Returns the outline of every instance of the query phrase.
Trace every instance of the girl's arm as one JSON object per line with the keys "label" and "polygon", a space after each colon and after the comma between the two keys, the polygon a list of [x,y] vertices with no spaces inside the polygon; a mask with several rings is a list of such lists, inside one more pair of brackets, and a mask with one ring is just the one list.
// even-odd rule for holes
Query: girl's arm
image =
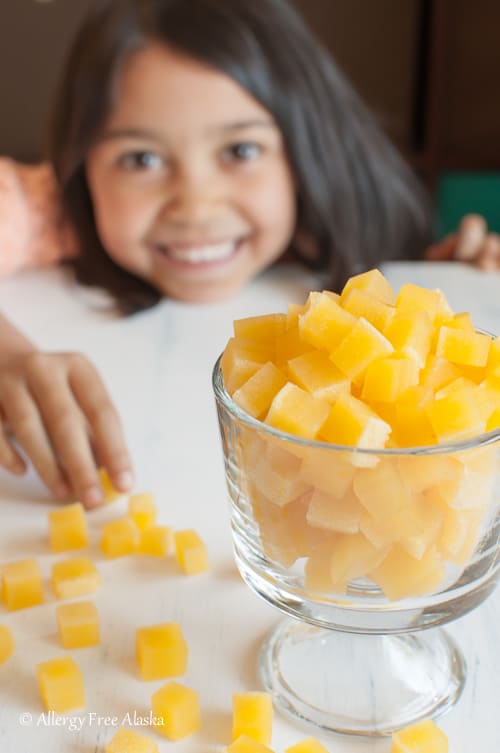
{"label": "girl's arm", "polygon": [[48,488],[59,499],[76,498],[88,507],[93,507],[103,502],[103,493],[97,469],[101,465],[107,469],[114,487],[123,492],[130,490],[133,482],[131,465],[123,434],[120,420],[101,379],[93,366],[83,355],[74,353],[45,353],[40,351],[0,314],[0,465],[17,474],[25,473],[26,465],[20,450],[27,456]]}
{"label": "girl's arm", "polygon": [[456,233],[452,233],[442,240],[429,247],[424,255],[427,260],[440,261],[454,260],[468,262],[485,270],[500,270],[500,236],[495,233],[489,232],[484,218],[478,215],[471,214],[465,216],[461,221]]}

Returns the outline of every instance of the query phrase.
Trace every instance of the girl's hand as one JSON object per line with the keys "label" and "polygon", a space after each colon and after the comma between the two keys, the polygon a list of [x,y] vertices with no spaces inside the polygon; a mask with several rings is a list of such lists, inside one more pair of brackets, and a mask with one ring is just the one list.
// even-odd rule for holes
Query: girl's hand
{"label": "girl's hand", "polygon": [[95,507],[103,501],[103,493],[97,470],[97,464],[105,467],[115,488],[127,492],[133,484],[131,465],[118,415],[95,368],[82,354],[49,354],[33,350],[13,356],[0,364],[0,465],[14,473],[23,473],[26,469],[25,462],[16,448],[13,438],[31,461],[43,481],[55,496],[60,499],[72,497],[80,501],[88,508]]}
{"label": "girl's hand", "polygon": [[449,235],[441,241],[429,247],[425,253],[426,260],[439,261],[454,260],[468,262],[485,270],[500,270],[500,236],[495,233],[488,232],[486,221],[479,215],[470,214],[465,216],[461,221],[457,232]]}

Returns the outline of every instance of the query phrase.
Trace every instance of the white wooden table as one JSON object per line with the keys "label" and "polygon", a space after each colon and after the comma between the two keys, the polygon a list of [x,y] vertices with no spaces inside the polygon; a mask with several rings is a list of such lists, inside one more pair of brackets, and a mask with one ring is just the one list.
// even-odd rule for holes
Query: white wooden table
{"label": "white wooden table", "polygon": [[[12,625],[18,650],[0,669],[0,753],[81,753],[101,750],[123,720],[142,721],[147,725],[136,729],[155,736],[161,751],[173,750],[183,753],[216,753],[230,741],[232,692],[259,688],[256,665],[261,641],[282,615],[255,596],[241,580],[233,562],[222,458],[211,383],[212,365],[230,335],[233,318],[286,309],[288,301],[302,302],[315,280],[294,267],[274,269],[250,284],[233,301],[201,306],[166,301],[153,310],[128,319],[118,319],[100,310],[101,297],[70,285],[59,270],[31,273],[0,282],[0,308],[44,349],[82,351],[98,366],[122,415],[136,469],[137,491],[154,491],[159,508],[159,520],[178,529],[194,526],[207,543],[212,565],[211,573],[194,577],[181,576],[174,561],[136,556],[107,561],[99,551],[99,531],[104,521],[125,514],[126,499],[89,515],[92,543],[90,550],[102,574],[103,586],[95,596],[101,619],[102,645],[72,652],[85,675],[87,709],[50,719],[43,712],[35,678],[35,664],[64,653],[58,641],[55,623],[55,600],[47,581],[55,556],[48,552],[47,513],[54,505],[32,472],[20,480],[0,472],[0,563],[23,557],[37,557],[46,581],[46,604],[11,614],[0,604],[0,622]],[[463,649],[468,665],[468,683],[459,704],[439,722],[450,738],[450,753],[498,753],[500,746],[498,699],[500,695],[500,595],[498,591],[476,611],[447,627]],[[179,680],[200,692],[203,721],[201,732],[174,745],[147,729],[151,695],[163,682],[144,683],[138,677],[134,655],[135,628],[163,621],[180,621],[190,649],[187,674]],[[481,273],[457,264],[399,263],[384,270],[395,287],[407,281],[443,289],[455,310],[471,310],[476,325],[492,331],[500,331],[500,275]],[[331,753],[389,753],[389,740],[370,741],[318,735]],[[273,743],[275,753],[313,733],[275,713]]]}

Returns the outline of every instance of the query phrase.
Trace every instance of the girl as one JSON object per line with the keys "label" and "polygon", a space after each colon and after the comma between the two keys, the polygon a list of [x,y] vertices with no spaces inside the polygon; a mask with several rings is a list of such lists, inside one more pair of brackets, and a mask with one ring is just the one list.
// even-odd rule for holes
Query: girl
{"label": "girl", "polygon": [[[286,0],[106,0],[97,4],[73,44],[57,100],[53,122],[50,154],[62,208],[62,216],[54,202],[38,211],[51,216],[59,256],[74,256],[71,262],[78,281],[107,288],[124,314],[153,306],[164,295],[188,301],[213,301],[235,293],[242,284],[286,253],[328,273],[332,285],[341,285],[348,275],[379,264],[384,258],[418,258],[431,237],[429,212],[421,189],[329,57]],[[90,508],[103,500],[95,463],[105,465],[116,488],[126,492],[132,485],[132,471],[118,416],[96,371],[82,355],[41,353],[4,319],[0,320],[0,464],[14,473],[23,473],[26,464],[13,441],[14,437],[49,488],[59,499],[74,495]]]}

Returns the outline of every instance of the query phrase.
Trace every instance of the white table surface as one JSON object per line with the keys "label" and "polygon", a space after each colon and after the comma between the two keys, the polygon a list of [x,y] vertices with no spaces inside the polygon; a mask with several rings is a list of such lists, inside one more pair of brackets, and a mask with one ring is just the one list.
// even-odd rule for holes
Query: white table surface
{"label": "white table surface", "polygon": [[[11,614],[0,604],[0,622],[11,625],[17,641],[16,653],[0,669],[0,753],[79,753],[102,750],[117,728],[103,717],[126,718],[126,713],[147,719],[151,695],[164,681],[146,683],[139,680],[134,657],[135,628],[164,621],[179,621],[189,645],[188,671],[180,680],[201,693],[202,732],[173,744],[144,727],[135,729],[154,736],[161,750],[182,753],[216,753],[230,741],[232,692],[260,688],[256,668],[259,649],[265,635],[281,618],[279,612],[256,597],[241,580],[233,562],[223,465],[211,383],[212,365],[230,335],[233,318],[285,310],[288,302],[304,302],[308,287],[318,287],[313,278],[293,267],[275,268],[247,286],[235,299],[220,304],[196,305],[166,301],[153,310],[128,319],[114,318],[97,307],[102,297],[69,284],[60,270],[28,273],[0,282],[0,308],[44,349],[82,351],[96,363],[122,415],[136,470],[136,491],[154,491],[159,509],[159,521],[178,529],[194,527],[206,541],[212,565],[210,574],[188,577],[180,574],[174,561],[136,556],[107,561],[98,549],[99,532],[102,522],[125,514],[126,499],[90,514],[91,550],[104,581],[95,598],[101,617],[102,645],[72,652],[85,676],[87,709],[66,714],[80,730],[59,726],[44,714],[35,679],[35,664],[62,654],[55,627],[55,600],[47,583],[54,557],[48,550],[47,513],[54,505],[32,472],[20,480],[0,471],[0,563],[26,557],[37,557],[45,579],[46,604]],[[450,753],[498,753],[500,746],[498,703],[500,695],[500,591],[473,612],[447,627],[464,651],[468,667],[467,685],[458,705],[438,722],[450,738]],[[458,264],[392,263],[384,270],[395,287],[407,281],[443,289],[455,310],[471,310],[476,325],[494,332],[500,329],[500,275],[482,273]],[[331,753],[389,753],[389,740],[369,741],[317,734]],[[315,731],[291,722],[275,712],[273,748],[277,753]]]}

